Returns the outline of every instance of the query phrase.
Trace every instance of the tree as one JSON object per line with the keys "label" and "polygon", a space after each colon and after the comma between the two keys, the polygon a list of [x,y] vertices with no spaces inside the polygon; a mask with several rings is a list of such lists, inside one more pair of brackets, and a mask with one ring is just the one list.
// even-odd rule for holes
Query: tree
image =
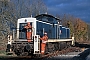
{"label": "tree", "polygon": [[62,24],[63,26],[67,26],[67,15],[65,13],[62,18]]}
{"label": "tree", "polygon": [[71,38],[74,33],[75,40],[80,42],[81,41],[87,40],[87,28],[88,28],[86,23],[80,19],[78,18],[76,18],[70,15],[64,14],[64,16],[62,18],[62,25],[64,25],[66,27],[70,28],[70,32]]}
{"label": "tree", "polygon": [[1,29],[0,33],[2,33],[0,35],[3,36],[3,40],[11,31],[10,30],[11,26],[13,26],[15,22],[14,19],[15,18],[13,12],[14,14],[14,10],[13,5],[10,1],[11,0],[3,0],[1,1],[0,2],[0,8],[1,6],[0,11],[1,9],[0,16],[0,28],[1,26],[0,31]]}
{"label": "tree", "polygon": [[[26,0],[28,1],[24,0],[0,0],[0,28],[1,26],[0,31],[1,29],[0,33],[2,33],[0,35],[3,36],[4,39],[6,35],[7,36],[11,31],[11,28],[14,27],[16,27],[17,24],[16,23],[18,19],[23,17],[27,17],[31,15],[35,16],[36,15],[40,13],[38,12],[45,12],[46,10],[45,11],[46,7],[42,0]],[[28,4],[26,3],[24,2],[28,2]]]}
{"label": "tree", "polygon": [[43,1],[41,0],[29,0],[28,6],[29,5],[27,8],[28,13],[29,11],[29,16],[33,15],[34,16],[41,14],[39,13],[43,13],[47,12],[47,8]]}
{"label": "tree", "polygon": [[77,38],[77,40],[79,40],[83,41],[84,39],[85,37],[86,39],[87,29],[87,24],[81,20],[80,19],[76,19],[75,30],[75,35]]}
{"label": "tree", "polygon": [[71,21],[69,21],[71,20],[67,21],[67,27],[70,28],[70,37],[72,37],[74,32],[74,27]]}

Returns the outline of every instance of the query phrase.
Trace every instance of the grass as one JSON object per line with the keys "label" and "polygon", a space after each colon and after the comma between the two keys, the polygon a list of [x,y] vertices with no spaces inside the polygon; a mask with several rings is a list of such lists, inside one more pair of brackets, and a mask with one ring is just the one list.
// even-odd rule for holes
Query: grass
{"label": "grass", "polygon": [[4,50],[0,50],[0,55],[6,55],[6,51]]}

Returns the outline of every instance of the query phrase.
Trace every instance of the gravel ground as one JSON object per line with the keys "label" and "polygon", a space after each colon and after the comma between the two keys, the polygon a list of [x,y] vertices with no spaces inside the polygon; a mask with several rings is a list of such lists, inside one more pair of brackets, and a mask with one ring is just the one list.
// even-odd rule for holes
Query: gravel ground
{"label": "gravel ground", "polygon": [[[39,57],[35,58],[33,56],[33,58],[26,56],[28,57],[19,57],[15,56],[11,55],[13,56],[9,55],[8,56],[6,55],[2,55],[0,56],[0,60],[20,60],[18,59],[27,60],[38,60],[36,59],[41,60],[57,60],[55,59],[60,60],[64,60],[62,59],[66,60],[64,59],[70,59],[74,58],[75,60],[74,56],[77,56],[74,54],[76,53],[77,54],[78,52],[78,54],[82,51],[81,48],[77,47],[71,47],[69,48],[61,50],[63,51],[58,51],[45,55],[41,57],[43,58],[37,58]],[[76,51],[77,52],[75,52],[75,51]],[[69,53],[68,54],[68,52],[69,52]]]}
{"label": "gravel ground", "polygon": [[83,50],[85,51],[79,52],[69,52],[69,53],[56,56],[49,58],[43,59],[46,60],[90,60],[90,54],[89,56],[90,52],[90,49],[89,48],[87,49]]}

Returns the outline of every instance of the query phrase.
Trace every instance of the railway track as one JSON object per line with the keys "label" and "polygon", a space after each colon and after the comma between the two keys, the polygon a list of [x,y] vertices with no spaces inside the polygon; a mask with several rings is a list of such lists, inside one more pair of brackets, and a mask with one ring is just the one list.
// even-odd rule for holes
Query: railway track
{"label": "railway track", "polygon": [[30,60],[35,60],[40,59],[41,60],[46,58],[50,58],[56,56],[63,54],[66,54],[70,52],[83,52],[86,48],[90,46],[90,45],[84,44],[78,44],[74,47],[64,48],[63,50],[59,51],[55,51],[51,53],[46,54],[41,56],[39,54],[36,58],[34,54],[34,56],[14,56],[16,55],[9,56],[11,55],[7,56],[0,56],[0,59],[8,60],[12,59],[10,60],[20,60],[18,59],[26,60],[24,59],[28,60],[32,59]]}
{"label": "railway track", "polygon": [[82,51],[82,49],[78,47],[69,47],[71,48],[67,48],[60,51],[56,51],[52,53],[45,55],[49,58],[50,57],[56,56],[61,54],[65,54],[71,52],[78,52]]}
{"label": "railway track", "polygon": [[16,60],[23,59],[29,60],[28,59],[34,60],[33,59],[35,60],[40,59],[41,60],[47,58],[48,58],[62,54],[65,54],[71,52],[77,52],[81,51],[81,48],[77,47],[68,47],[70,48],[66,48],[60,51],[56,51],[51,53],[45,54],[47,55],[41,55],[43,56],[38,55],[37,57],[33,56],[12,56],[14,55],[10,56],[4,56],[0,57],[0,59],[4,59],[11,60],[9,59],[14,60],[12,59]]}

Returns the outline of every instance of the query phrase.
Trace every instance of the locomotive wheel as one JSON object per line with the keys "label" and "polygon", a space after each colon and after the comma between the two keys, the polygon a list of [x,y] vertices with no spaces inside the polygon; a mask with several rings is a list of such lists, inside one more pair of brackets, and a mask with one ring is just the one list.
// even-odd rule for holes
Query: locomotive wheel
{"label": "locomotive wheel", "polygon": [[67,42],[67,48],[70,47],[71,47],[71,42]]}
{"label": "locomotive wheel", "polygon": [[59,44],[57,43],[55,43],[54,46],[55,51],[59,50]]}
{"label": "locomotive wheel", "polygon": [[28,56],[28,52],[23,52],[21,53],[16,53],[17,56]]}
{"label": "locomotive wheel", "polygon": [[28,52],[24,52],[19,55],[21,56],[28,56]]}
{"label": "locomotive wheel", "polygon": [[6,49],[6,52],[10,52],[10,49]]}
{"label": "locomotive wheel", "polygon": [[33,56],[33,57],[37,57],[38,58],[42,56],[41,54],[36,54],[34,55]]}
{"label": "locomotive wheel", "polygon": [[55,49],[54,48],[54,44],[52,43],[48,43],[47,48],[46,48],[48,52],[49,54],[49,52],[53,52]]}
{"label": "locomotive wheel", "polygon": [[59,42],[58,47],[59,45],[59,50],[61,50],[61,42]]}
{"label": "locomotive wheel", "polygon": [[54,51],[55,49],[54,48],[54,44],[52,43],[47,43],[46,45],[45,54],[47,54]]}

